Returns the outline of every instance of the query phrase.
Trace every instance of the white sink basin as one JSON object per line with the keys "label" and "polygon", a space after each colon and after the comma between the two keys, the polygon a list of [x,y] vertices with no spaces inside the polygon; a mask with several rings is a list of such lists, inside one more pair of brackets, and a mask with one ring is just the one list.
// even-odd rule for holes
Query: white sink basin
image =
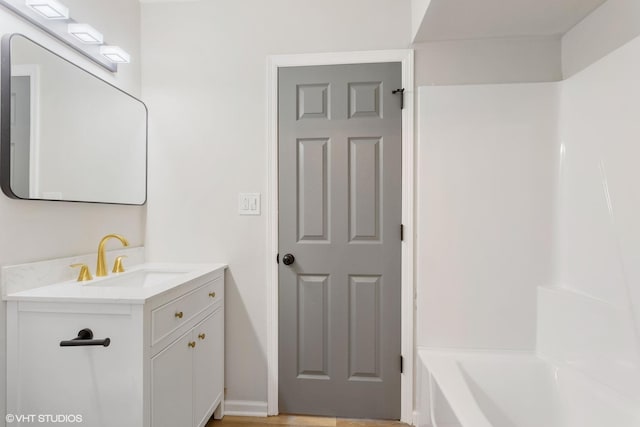
{"label": "white sink basin", "polygon": [[88,282],[84,283],[88,286],[115,287],[142,288],[146,288],[153,287],[174,279],[191,271],[187,270],[182,271],[178,270],[150,269],[142,269],[133,271],[121,273],[103,279],[94,283]]}

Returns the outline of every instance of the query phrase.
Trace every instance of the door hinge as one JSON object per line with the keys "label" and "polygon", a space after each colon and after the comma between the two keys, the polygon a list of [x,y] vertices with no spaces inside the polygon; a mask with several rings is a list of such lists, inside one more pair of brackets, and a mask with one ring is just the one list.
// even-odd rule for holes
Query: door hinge
{"label": "door hinge", "polygon": [[404,359],[402,355],[400,355],[400,372],[401,374],[404,373]]}
{"label": "door hinge", "polygon": [[392,91],[392,94],[400,94],[400,103],[401,109],[404,109],[404,93],[405,89],[404,88],[400,88]]}
{"label": "door hinge", "polygon": [[400,237],[401,241],[404,241],[404,225],[402,224],[400,224]]}

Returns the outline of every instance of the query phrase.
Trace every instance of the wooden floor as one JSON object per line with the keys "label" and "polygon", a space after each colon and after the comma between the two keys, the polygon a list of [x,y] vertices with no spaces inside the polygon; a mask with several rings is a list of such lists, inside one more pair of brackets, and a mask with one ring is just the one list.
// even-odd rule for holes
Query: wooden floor
{"label": "wooden floor", "polygon": [[230,416],[226,416],[221,420],[213,420],[208,423],[206,427],[222,427],[226,426],[233,427],[252,427],[266,425],[274,426],[319,427],[347,427],[351,426],[358,427],[365,427],[369,426],[376,427],[408,427],[408,425],[397,421],[365,420],[359,419],[340,419],[328,417],[300,416],[296,415],[279,415],[279,416],[264,418]]}

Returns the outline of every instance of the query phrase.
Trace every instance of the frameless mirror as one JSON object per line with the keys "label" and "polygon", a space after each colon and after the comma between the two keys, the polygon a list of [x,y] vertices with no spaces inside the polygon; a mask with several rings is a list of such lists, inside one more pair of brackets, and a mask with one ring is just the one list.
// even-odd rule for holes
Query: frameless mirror
{"label": "frameless mirror", "polygon": [[0,77],[0,181],[4,193],[11,198],[37,200],[51,200],[141,205],[146,202],[147,150],[147,110],[144,103],[20,34],[10,34],[2,37],[2,57]]}

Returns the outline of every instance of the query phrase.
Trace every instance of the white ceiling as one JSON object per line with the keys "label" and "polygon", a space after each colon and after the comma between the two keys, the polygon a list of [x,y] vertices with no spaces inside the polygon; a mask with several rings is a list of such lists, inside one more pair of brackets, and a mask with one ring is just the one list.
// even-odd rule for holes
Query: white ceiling
{"label": "white ceiling", "polygon": [[606,0],[431,0],[414,42],[505,37],[540,36],[560,35],[565,33]]}

